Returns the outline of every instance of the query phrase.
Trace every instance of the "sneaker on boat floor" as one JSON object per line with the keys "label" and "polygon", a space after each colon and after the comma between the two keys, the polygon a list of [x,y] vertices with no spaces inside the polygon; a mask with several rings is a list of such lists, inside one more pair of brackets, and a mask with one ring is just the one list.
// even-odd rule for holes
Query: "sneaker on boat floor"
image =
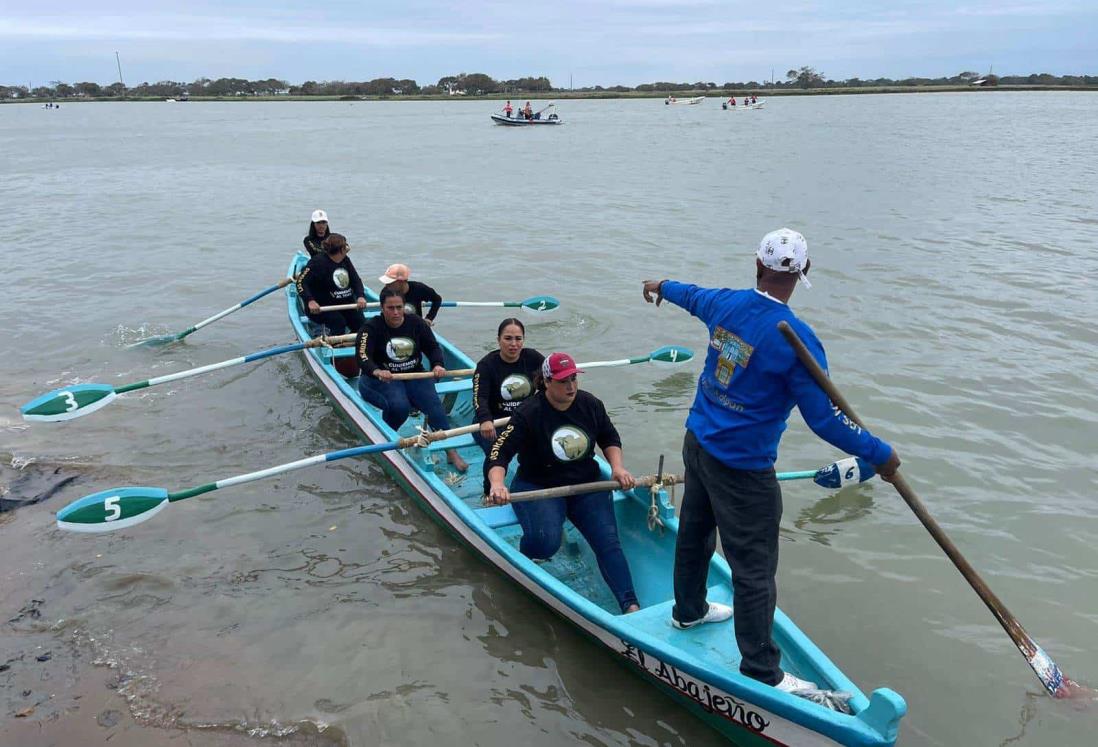
{"label": "sneaker on boat floor", "polygon": [[679,629],[688,629],[702,624],[723,622],[731,618],[733,614],[733,610],[731,606],[713,602],[709,602],[707,614],[703,618],[687,623],[680,622],[672,617],[672,625]]}
{"label": "sneaker on boat floor", "polygon": [[816,683],[799,678],[786,671],[783,678],[775,687],[783,692],[794,693],[801,691],[818,689]]}

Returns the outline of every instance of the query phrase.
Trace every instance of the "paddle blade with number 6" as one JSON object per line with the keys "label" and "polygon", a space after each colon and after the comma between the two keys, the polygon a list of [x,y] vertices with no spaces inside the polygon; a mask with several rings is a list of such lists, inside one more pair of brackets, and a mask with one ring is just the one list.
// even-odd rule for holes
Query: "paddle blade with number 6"
{"label": "paddle blade with number 6", "polygon": [[813,477],[813,481],[819,486],[832,489],[841,489],[848,485],[861,483],[873,477],[876,473],[872,465],[859,457],[847,457],[819,470]]}

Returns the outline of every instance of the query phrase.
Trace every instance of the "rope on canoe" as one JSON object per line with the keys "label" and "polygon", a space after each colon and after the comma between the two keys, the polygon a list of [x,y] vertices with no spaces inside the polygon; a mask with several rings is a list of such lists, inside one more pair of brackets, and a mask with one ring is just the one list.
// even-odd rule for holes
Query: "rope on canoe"
{"label": "rope on canoe", "polygon": [[417,448],[426,448],[430,445],[431,441],[429,437],[430,430],[422,425],[418,427],[419,432],[418,435],[414,437],[416,439],[415,446]]}
{"label": "rope on canoe", "polygon": [[849,703],[853,696],[851,692],[827,690],[812,688],[805,689],[795,690],[792,694],[806,699],[835,711],[849,715],[853,713]]}
{"label": "rope on canoe", "polygon": [[[663,483],[660,481],[653,483],[650,487],[650,493],[651,501],[647,516],[647,523],[649,531],[654,531],[658,530],[660,536],[663,536],[665,529],[665,524],[660,515],[661,514],[658,498],[660,491],[663,490]],[[671,483],[673,488],[674,482]]]}

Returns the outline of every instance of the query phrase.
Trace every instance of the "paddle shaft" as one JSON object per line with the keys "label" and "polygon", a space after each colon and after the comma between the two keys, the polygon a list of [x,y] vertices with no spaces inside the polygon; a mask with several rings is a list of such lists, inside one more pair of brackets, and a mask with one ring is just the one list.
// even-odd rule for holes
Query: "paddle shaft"
{"label": "paddle shaft", "polygon": [[[524,306],[522,301],[505,301],[481,302],[459,301],[443,301],[439,307],[451,308],[458,307],[506,307],[515,308]],[[358,309],[358,305],[354,303],[349,304],[342,304],[318,307],[320,313],[335,311],[353,310]],[[380,302],[367,302],[366,309],[375,309],[380,308]]]}
{"label": "paddle shaft", "polygon": [[[435,378],[435,374],[431,371],[422,371],[424,372],[397,373],[392,375],[392,380],[409,380]],[[459,377],[470,376],[475,373],[475,369],[456,369],[445,371],[442,375],[443,378],[450,377]]]}
{"label": "paddle shaft", "polygon": [[[590,492],[620,489],[620,484],[613,480],[607,480],[515,493],[511,494],[510,502],[519,502],[536,500],[555,497],[563,497]],[[780,481],[804,479],[810,479],[816,476],[820,470],[807,470],[777,473],[776,478]],[[650,475],[636,478],[637,486],[645,487],[650,486],[657,481],[657,476]],[[684,477],[673,475],[664,475],[660,484],[680,484],[684,482]]]}
{"label": "paddle shaft", "polygon": [[[1039,653],[1047,659],[1040,648],[967,560],[930,513],[902,475],[898,472],[891,478],[893,486],[992,613],[1023,654],[1042,682],[1052,695],[1057,697],[1061,683],[1050,682],[1033,662]],[[835,405],[839,407],[849,419],[865,430],[864,425],[852,408],[791,327],[784,321],[778,324],[779,329],[814,379]]]}
{"label": "paddle shaft", "polygon": [[200,375],[213,371],[255,361],[289,352],[328,345],[337,345],[353,342],[357,335],[349,334],[325,338],[317,338],[301,343],[277,347],[240,357],[219,362],[118,387],[114,389],[115,394],[119,394],[156,385]]}
{"label": "paddle shaft", "polygon": [[198,323],[179,334],[178,340],[230,314],[255,302],[269,294],[285,287],[295,280],[291,277],[287,277],[270,287],[229,308],[222,311]]}
{"label": "paddle shaft", "polygon": [[[222,488],[255,481],[280,474],[322,463],[374,453],[406,448],[420,444],[420,436],[404,437],[396,441],[350,448],[309,457],[258,471],[228,478],[168,494],[168,501],[173,502],[210,492]],[[468,426],[425,433],[422,437],[428,442],[434,442],[478,431],[481,424],[473,424]],[[507,425],[509,418],[502,418],[492,422],[497,429]]]}
{"label": "paddle shaft", "polygon": [[[510,502],[523,502],[558,497],[563,497],[587,493],[621,489],[620,483],[615,480],[604,480],[514,493],[510,493]],[[658,479],[656,475],[646,475],[635,479],[636,487],[648,487],[656,483]],[[669,474],[663,474],[661,484],[669,485],[683,482],[683,477]]]}

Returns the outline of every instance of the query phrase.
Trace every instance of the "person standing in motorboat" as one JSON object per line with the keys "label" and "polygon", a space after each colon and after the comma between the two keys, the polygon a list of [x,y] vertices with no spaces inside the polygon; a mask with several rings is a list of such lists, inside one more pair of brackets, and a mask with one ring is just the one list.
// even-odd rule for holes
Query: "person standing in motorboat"
{"label": "person standing in motorboat", "polygon": [[503,108],[504,115],[508,118],[512,118],[512,114],[513,110],[510,100],[507,100],[505,105]]}
{"label": "person standing in motorboat", "polygon": [[[787,305],[798,281],[810,288],[806,275],[810,267],[805,238],[799,233],[784,228],[764,235],[756,253],[756,288],[738,290],[702,288],[670,280],[643,282],[643,297],[648,303],[666,300],[685,309],[707,325],[710,341],[706,362],[687,421],[683,449],[686,488],[680,510],[674,569],[675,605],[671,611],[672,625],[681,629],[734,618],[735,636],[741,655],[740,672],[789,693],[817,686],[781,669],[781,652],[771,637],[777,596],[776,577],[782,498],[774,467],[780,438],[794,404],[812,430],[827,442],[876,466],[883,480],[891,480],[901,462],[891,446],[852,422],[832,404],[776,328],[779,321],[787,321],[826,371],[826,355],[816,335]],[[706,601],[707,575],[718,532],[732,572],[734,608]]]}
{"label": "person standing in motorboat", "polygon": [[[390,287],[400,293],[405,300],[405,313],[414,314],[423,318],[429,326],[433,326],[442,302],[441,296],[431,287],[424,283],[410,280],[410,268],[404,264],[397,263],[388,267],[384,275],[379,277],[379,281],[386,287]],[[430,303],[430,308],[425,316],[423,312],[423,303]]]}
{"label": "person standing in motorboat", "polygon": [[522,111],[523,115],[526,120],[533,120],[533,113],[530,101],[527,101]]}
{"label": "person standing in motorboat", "polygon": [[[323,254],[319,254],[310,260],[298,280],[300,295],[310,320],[326,328],[327,334],[336,335],[359,331],[365,322],[361,311],[366,305],[363,283],[348,256],[349,248],[345,236],[331,232],[322,243]],[[343,305],[354,302],[358,309],[320,312],[320,306]]]}

